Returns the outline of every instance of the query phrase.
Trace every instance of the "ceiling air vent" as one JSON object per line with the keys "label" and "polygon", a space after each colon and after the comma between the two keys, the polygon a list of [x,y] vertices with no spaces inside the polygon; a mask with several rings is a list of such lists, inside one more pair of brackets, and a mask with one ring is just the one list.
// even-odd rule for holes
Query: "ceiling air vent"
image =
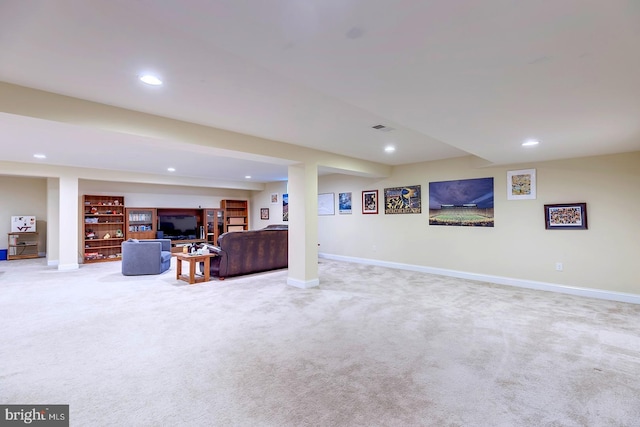
{"label": "ceiling air vent", "polygon": [[390,127],[389,127],[380,124],[372,126],[373,129],[378,130],[384,132],[389,132],[395,129]]}

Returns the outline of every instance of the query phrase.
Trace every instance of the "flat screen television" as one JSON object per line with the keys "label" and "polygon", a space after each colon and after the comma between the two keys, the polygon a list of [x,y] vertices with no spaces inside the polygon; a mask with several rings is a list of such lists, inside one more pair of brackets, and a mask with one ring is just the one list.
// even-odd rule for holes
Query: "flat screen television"
{"label": "flat screen television", "polygon": [[179,240],[192,239],[196,239],[198,233],[197,216],[193,215],[158,215],[159,223],[158,230],[164,233],[164,238]]}

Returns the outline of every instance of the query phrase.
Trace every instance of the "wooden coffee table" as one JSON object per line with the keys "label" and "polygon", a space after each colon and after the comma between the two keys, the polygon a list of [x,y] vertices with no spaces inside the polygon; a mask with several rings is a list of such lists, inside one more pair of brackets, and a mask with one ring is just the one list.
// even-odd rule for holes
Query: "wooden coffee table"
{"label": "wooden coffee table", "polygon": [[[204,254],[190,254],[178,253],[176,256],[177,260],[176,279],[186,281],[190,284],[205,282],[210,281],[210,259],[218,255],[214,253]],[[196,269],[196,264],[200,262],[204,262],[204,277],[196,277],[195,273]],[[182,261],[186,261],[189,265],[189,275],[182,274]]]}

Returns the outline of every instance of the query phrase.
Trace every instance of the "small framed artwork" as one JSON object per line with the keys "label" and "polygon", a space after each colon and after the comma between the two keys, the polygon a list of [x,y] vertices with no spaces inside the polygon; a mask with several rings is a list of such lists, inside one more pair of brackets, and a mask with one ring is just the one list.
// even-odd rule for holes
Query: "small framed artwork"
{"label": "small framed artwork", "polygon": [[322,194],[318,194],[318,215],[335,215],[335,208],[334,193],[324,193]]}
{"label": "small framed artwork", "polygon": [[270,198],[271,205],[272,204],[278,204],[278,193],[271,193]]}
{"label": "small framed artwork", "polygon": [[283,193],[282,198],[282,207],[283,217],[283,221],[288,221],[288,193]]}
{"label": "small framed artwork", "polygon": [[343,193],[339,193],[338,203],[339,209],[339,213],[342,214],[351,214],[352,212],[352,193],[350,192],[347,192]]}
{"label": "small framed artwork", "polygon": [[516,170],[507,172],[507,200],[517,200],[536,199],[536,169],[527,169],[525,170]]}
{"label": "small framed artwork", "polygon": [[570,229],[585,230],[588,228],[587,219],[587,210],[586,203],[570,203],[566,204],[548,204],[544,205],[545,215],[545,229]]}
{"label": "small framed artwork", "polygon": [[362,191],[362,214],[378,214],[378,190],[369,190],[365,191]]}
{"label": "small framed artwork", "polygon": [[268,220],[269,218],[269,208],[261,208],[260,213],[261,220]]}

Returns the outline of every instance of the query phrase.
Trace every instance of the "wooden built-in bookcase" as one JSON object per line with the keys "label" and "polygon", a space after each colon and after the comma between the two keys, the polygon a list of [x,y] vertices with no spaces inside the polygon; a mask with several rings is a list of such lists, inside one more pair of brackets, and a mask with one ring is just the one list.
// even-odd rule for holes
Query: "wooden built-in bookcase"
{"label": "wooden built-in bookcase", "polygon": [[126,208],[126,213],[125,218],[126,222],[125,226],[127,238],[142,239],[155,239],[157,232],[157,208]]}
{"label": "wooden built-in bookcase", "polygon": [[204,242],[217,244],[218,237],[225,232],[248,230],[249,222],[248,200],[222,200],[219,208],[147,208],[125,207],[124,196],[84,195],[82,208],[83,256],[84,263],[121,260],[121,245],[125,238],[148,239],[157,238],[162,216],[193,216],[197,218],[197,228],[194,235],[186,236],[179,240],[174,238],[172,242],[172,251],[180,251],[183,244]]}
{"label": "wooden built-in bookcase", "polygon": [[224,210],[220,208],[221,209],[212,208],[214,209],[204,209],[204,215],[206,230],[206,238],[207,242],[217,246],[217,241],[219,236],[224,232]]}
{"label": "wooden built-in bookcase", "polygon": [[123,196],[83,195],[83,213],[82,217],[83,225],[83,258],[85,263],[110,261],[121,260],[121,244],[125,237],[124,233],[125,223],[125,209]]}
{"label": "wooden built-in bookcase", "polygon": [[248,208],[248,201],[244,200],[221,200],[221,208],[224,212],[224,232],[235,231],[244,231],[248,230],[249,223]]}

